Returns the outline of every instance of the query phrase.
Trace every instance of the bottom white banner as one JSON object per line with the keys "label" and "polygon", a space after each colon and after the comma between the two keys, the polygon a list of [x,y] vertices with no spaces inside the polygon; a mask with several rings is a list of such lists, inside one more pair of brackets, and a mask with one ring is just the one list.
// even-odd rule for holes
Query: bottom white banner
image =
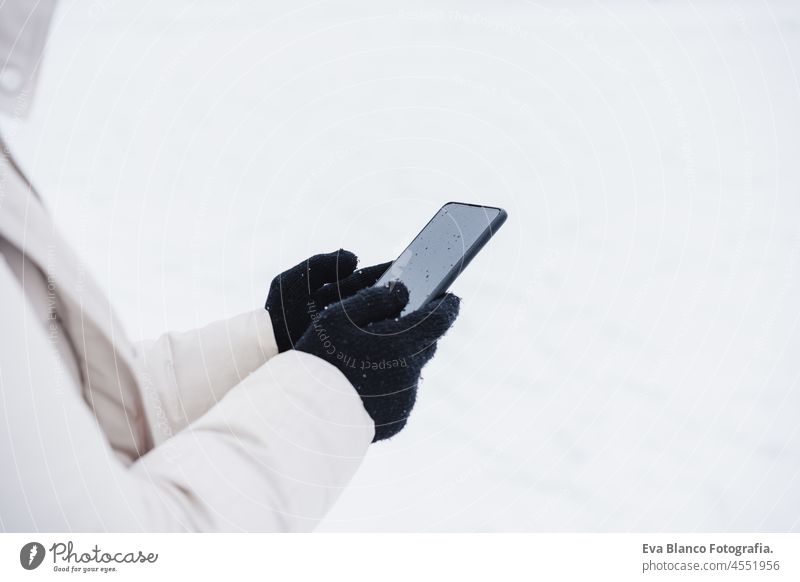
{"label": "bottom white banner", "polygon": [[408,581],[417,577],[468,580],[704,580],[769,581],[800,580],[800,534],[306,534],[42,534],[0,534],[0,580],[193,580],[284,580],[333,580]]}

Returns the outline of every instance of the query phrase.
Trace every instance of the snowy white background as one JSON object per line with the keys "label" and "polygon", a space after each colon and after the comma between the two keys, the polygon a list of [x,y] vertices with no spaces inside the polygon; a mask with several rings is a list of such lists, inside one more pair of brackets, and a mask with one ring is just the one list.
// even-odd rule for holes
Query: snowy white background
{"label": "snowy white background", "polygon": [[62,0],[32,116],[26,123],[4,118],[0,126],[60,224],[111,296],[134,339],[198,325],[262,305],[271,277],[309,255],[345,246],[369,264],[393,258],[444,201],[459,200],[504,206],[510,221],[453,287],[464,299],[462,315],[425,372],[419,403],[407,429],[393,441],[372,447],[363,467],[321,530],[648,530],[800,530],[800,81],[800,3],[793,1],[697,1],[543,2],[472,0],[321,2]]}

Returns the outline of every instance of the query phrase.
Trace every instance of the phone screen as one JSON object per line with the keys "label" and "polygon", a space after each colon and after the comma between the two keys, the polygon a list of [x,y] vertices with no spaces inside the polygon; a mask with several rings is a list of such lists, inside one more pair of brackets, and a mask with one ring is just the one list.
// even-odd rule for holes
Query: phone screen
{"label": "phone screen", "polygon": [[416,310],[445,289],[440,289],[442,283],[453,278],[453,271],[457,275],[471,258],[470,250],[479,241],[483,240],[502,211],[497,208],[479,206],[457,203],[450,203],[443,206],[385,273],[375,285],[390,285],[397,280],[403,282],[409,291],[409,301],[402,313],[406,314]]}

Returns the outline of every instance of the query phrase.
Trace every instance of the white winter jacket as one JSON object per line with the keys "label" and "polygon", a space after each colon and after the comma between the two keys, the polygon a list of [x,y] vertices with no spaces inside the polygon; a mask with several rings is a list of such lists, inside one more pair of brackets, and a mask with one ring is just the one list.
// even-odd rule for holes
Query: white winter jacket
{"label": "white winter jacket", "polygon": [[278,354],[269,316],[263,308],[191,332],[166,334],[157,340],[136,345],[128,340],[106,299],[62,239],[39,202],[5,155],[0,156],[0,326],[0,529],[8,531],[253,531],[310,531],[333,504],[358,467],[374,435],[374,426],[355,390],[336,368],[315,356],[294,351]]}
{"label": "white winter jacket", "polygon": [[[156,340],[133,345],[127,338],[106,298],[63,240],[27,180],[3,146],[0,163],[0,531],[310,531],[327,512],[358,467],[374,435],[374,426],[354,388],[336,368],[314,356],[294,351],[278,354],[269,316],[264,308],[185,333],[169,333]],[[36,3],[8,0],[0,5],[0,64],[18,69],[0,69],[1,89],[8,93],[32,87],[35,75],[25,73],[25,65],[36,64],[48,25],[30,9],[51,11],[53,0]],[[27,32],[17,32],[12,20],[27,23]]]}

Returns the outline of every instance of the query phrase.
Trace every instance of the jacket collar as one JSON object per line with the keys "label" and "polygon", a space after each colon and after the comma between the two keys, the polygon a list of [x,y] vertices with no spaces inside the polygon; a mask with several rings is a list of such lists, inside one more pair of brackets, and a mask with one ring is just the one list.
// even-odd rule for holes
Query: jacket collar
{"label": "jacket collar", "polygon": [[49,281],[71,304],[79,309],[79,317],[86,318],[104,335],[132,373],[136,374],[135,353],[106,297],[88,273],[85,267],[59,233],[28,181],[22,174],[5,147],[0,147],[0,235],[17,248],[40,268]]}
{"label": "jacket collar", "polygon": [[0,0],[0,112],[23,118],[29,112],[51,21],[57,0]]}

